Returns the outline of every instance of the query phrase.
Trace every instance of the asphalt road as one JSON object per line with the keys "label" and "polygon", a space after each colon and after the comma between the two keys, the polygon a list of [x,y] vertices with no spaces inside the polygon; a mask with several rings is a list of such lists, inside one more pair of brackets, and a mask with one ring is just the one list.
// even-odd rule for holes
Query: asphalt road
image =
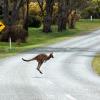
{"label": "asphalt road", "polygon": [[[90,34],[83,36],[79,36],[71,40],[65,41],[49,46],[48,47],[37,50],[36,49],[30,52],[17,55],[17,56],[1,60],[0,63],[0,100],[100,100],[100,77],[95,74],[91,67],[93,63],[91,63],[96,52],[100,51],[100,30],[93,32]],[[37,63],[36,61],[30,62],[23,62],[21,59],[22,57],[27,59],[33,57],[41,52],[52,52],[50,51],[54,51],[54,56],[55,58],[50,60],[43,64],[41,70],[42,70],[44,74],[42,76],[36,69]]]}

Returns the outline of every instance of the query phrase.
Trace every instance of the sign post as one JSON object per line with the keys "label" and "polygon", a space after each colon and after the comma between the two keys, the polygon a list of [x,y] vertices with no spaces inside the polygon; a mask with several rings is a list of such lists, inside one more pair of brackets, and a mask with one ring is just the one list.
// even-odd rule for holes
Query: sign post
{"label": "sign post", "polygon": [[93,17],[91,15],[90,20],[93,21]]}
{"label": "sign post", "polygon": [[12,47],[12,41],[10,36],[9,38],[9,48],[11,51]]}

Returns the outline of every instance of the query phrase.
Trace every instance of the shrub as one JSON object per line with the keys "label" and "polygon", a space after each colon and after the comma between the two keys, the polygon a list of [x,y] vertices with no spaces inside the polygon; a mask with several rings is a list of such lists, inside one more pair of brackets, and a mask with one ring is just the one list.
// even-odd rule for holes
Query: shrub
{"label": "shrub", "polygon": [[26,42],[26,39],[28,35],[27,31],[24,29],[23,29],[22,25],[14,25],[10,27],[6,27],[6,29],[2,32],[1,33],[0,37],[0,41],[8,42],[9,41],[9,37],[11,37],[12,41],[15,42],[19,41],[22,42]]}
{"label": "shrub", "polygon": [[2,17],[4,16],[0,15],[0,20],[4,18]]}
{"label": "shrub", "polygon": [[28,20],[29,26],[29,27],[33,27],[37,28],[41,26],[41,18],[38,16],[31,16],[30,14],[29,18],[29,22]]}

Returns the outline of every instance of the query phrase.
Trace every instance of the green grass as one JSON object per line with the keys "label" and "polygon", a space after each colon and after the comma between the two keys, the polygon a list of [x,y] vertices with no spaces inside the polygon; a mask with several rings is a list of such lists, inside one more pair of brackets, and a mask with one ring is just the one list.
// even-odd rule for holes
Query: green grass
{"label": "green grass", "polygon": [[93,69],[99,76],[100,74],[100,53],[96,55],[93,60],[92,67],[93,65]]}
{"label": "green grass", "polygon": [[0,43],[0,58],[5,57],[11,55],[13,55],[17,53],[21,52],[37,47],[44,46],[45,44],[45,46],[50,44],[55,43],[60,41],[69,39],[79,35],[83,35],[88,33],[89,32],[95,30],[93,29],[97,29],[100,28],[100,19],[96,20],[94,20],[91,22],[90,20],[86,20],[82,19],[78,22],[77,21],[76,28],[74,29],[69,29],[66,31],[61,32],[57,32],[57,26],[52,26],[53,32],[49,33],[44,33],[42,32],[42,28],[29,28],[29,36],[27,40],[27,43],[22,43],[19,45],[15,44],[17,43],[12,43],[12,50],[9,50],[9,43],[1,42]]}

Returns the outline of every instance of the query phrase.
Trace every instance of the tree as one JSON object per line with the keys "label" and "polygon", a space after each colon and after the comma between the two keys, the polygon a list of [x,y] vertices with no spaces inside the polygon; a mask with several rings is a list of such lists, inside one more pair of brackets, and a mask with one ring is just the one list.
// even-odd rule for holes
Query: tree
{"label": "tree", "polygon": [[97,2],[98,7],[100,8],[100,1],[98,0],[96,0]]}
{"label": "tree", "polygon": [[27,24],[28,20],[28,16],[27,18],[28,14],[28,9],[27,11],[24,22],[25,23],[20,25],[21,27],[20,29],[19,26],[17,23],[18,20],[20,20],[19,13],[20,15],[20,10],[26,2],[28,7],[28,0],[3,0],[3,9],[2,7],[3,11],[3,20],[6,26],[5,32],[2,32],[0,40],[7,41],[8,41],[9,37],[15,38],[14,37],[15,34],[16,36],[14,41],[17,41],[19,37],[20,40],[22,36],[22,35],[17,36],[15,31],[12,30],[15,29],[19,32],[22,32],[19,34],[23,34],[24,42],[25,40],[28,35],[28,25]]}
{"label": "tree", "polygon": [[[29,11],[29,0],[26,0],[26,11],[24,19],[25,17],[24,22],[23,28],[28,32],[28,23]],[[23,10],[24,10],[24,9],[23,8]]]}
{"label": "tree", "polygon": [[3,14],[3,19],[7,26],[8,24],[9,26],[9,15],[8,4],[8,0],[3,0],[3,8],[2,6]]}
{"label": "tree", "polygon": [[51,32],[52,31],[51,26],[52,22],[52,18],[53,8],[54,0],[46,0],[46,9],[45,7],[46,11],[46,14],[44,15],[43,24],[43,32]]}
{"label": "tree", "polygon": [[71,10],[71,11],[68,16],[68,20],[67,24],[68,22],[68,26],[70,29],[74,29],[75,27],[76,22],[79,20],[80,16],[78,15],[76,10]]}
{"label": "tree", "polygon": [[84,18],[90,18],[90,16],[93,16],[93,18],[100,18],[100,0],[90,0],[92,1],[88,3],[88,6],[85,6],[85,10],[84,8],[81,13],[83,19]]}
{"label": "tree", "polygon": [[[4,18],[4,21],[6,25],[9,25],[10,24],[11,25],[13,25],[16,21],[18,19],[19,12],[21,7],[22,7],[25,2],[25,0],[3,0],[3,18]],[[13,5],[12,10],[10,10],[11,8],[10,7],[11,6],[11,4]],[[9,4],[10,1],[10,4]],[[10,8],[10,9],[9,9]]]}
{"label": "tree", "polygon": [[[69,28],[75,28],[75,24],[77,15],[77,12],[76,14],[77,10],[80,10],[81,8],[81,10],[87,6],[91,0],[58,0],[58,31],[61,31],[66,30],[66,24],[68,24]],[[74,11],[76,12],[73,12]]]}
{"label": "tree", "polygon": [[66,25],[68,12],[68,5],[69,7],[68,3],[69,5],[69,0],[58,0],[58,31],[61,31],[66,30]]}
{"label": "tree", "polygon": [[[52,22],[52,16],[53,10],[54,0],[44,0],[46,1],[42,0],[37,0],[38,3],[40,7],[42,16],[43,18],[43,32],[49,33],[47,32],[52,32],[51,26]],[[45,4],[45,8],[43,8],[44,6],[43,5]]]}

